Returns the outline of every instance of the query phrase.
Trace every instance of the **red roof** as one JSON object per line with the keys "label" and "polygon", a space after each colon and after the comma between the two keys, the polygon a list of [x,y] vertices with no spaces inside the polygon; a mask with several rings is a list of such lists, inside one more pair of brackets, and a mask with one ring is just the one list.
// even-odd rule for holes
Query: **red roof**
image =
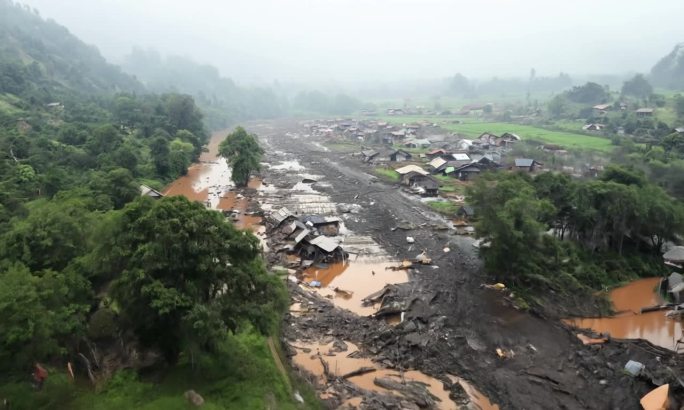
{"label": "red roof", "polygon": [[440,154],[444,154],[447,152],[443,149],[436,149],[427,153],[429,155]]}

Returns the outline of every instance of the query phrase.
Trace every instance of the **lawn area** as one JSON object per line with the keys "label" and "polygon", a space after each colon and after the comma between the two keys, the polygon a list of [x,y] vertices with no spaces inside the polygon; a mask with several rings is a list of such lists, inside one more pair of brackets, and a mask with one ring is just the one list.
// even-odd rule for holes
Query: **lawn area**
{"label": "lawn area", "polygon": [[382,179],[383,179],[387,181],[395,183],[400,181],[400,177],[399,175],[395,170],[387,168],[381,167],[377,167],[374,169],[374,173]]}
{"label": "lawn area", "polygon": [[458,209],[458,205],[451,201],[432,201],[427,204],[434,210],[448,216],[454,216],[454,215]]}
{"label": "lawn area", "polygon": [[508,123],[486,122],[467,122],[460,124],[453,124],[447,123],[442,125],[445,129],[463,134],[470,137],[476,137],[485,132],[489,132],[500,135],[506,132],[514,133],[518,135],[524,140],[532,140],[559,145],[571,149],[585,149],[599,151],[610,151],[612,147],[610,139],[562,131],[553,131],[531,126]]}
{"label": "lawn area", "polygon": [[208,410],[231,409],[253,409],[276,408],[280,409],[321,408],[314,392],[304,384],[296,380],[294,390],[298,390],[307,403],[299,406],[294,400],[292,388],[278,370],[269,350],[266,337],[254,332],[246,332],[229,338],[217,354],[195,357],[195,369],[185,357],[170,370],[159,370],[158,375],[141,377],[129,370],[120,371],[104,385],[95,390],[85,382],[71,383],[61,369],[52,369],[44,387],[41,391],[33,391],[26,376],[12,380],[3,379],[0,383],[0,397],[10,399],[13,409],[98,410],[138,409],[151,410],[184,410],[196,407],[189,404],[183,395],[185,391],[193,389],[203,397],[206,403],[200,408]]}
{"label": "lawn area", "polygon": [[[525,125],[499,122],[485,122],[478,118],[466,117],[420,116],[399,116],[395,117],[387,116],[382,119],[394,124],[413,123],[425,120],[435,123],[445,129],[472,137],[476,137],[485,132],[489,132],[499,135],[508,132],[517,134],[524,140],[533,140],[541,142],[555,144],[571,149],[585,149],[606,152],[612,150],[611,141],[606,138],[567,131],[557,131]],[[562,124],[562,128],[581,127],[580,123],[572,124],[566,122]],[[456,124],[452,122],[457,119],[462,123]]]}

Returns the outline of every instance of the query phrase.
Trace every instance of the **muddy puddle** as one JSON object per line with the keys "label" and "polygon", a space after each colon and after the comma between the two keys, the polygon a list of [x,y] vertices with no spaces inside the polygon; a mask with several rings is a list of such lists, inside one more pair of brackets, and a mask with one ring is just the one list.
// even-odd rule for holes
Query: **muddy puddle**
{"label": "muddy puddle", "polygon": [[[360,388],[369,391],[400,396],[400,393],[386,389],[375,384],[375,378],[388,378],[400,383],[417,382],[424,384],[431,395],[437,398],[437,409],[460,409],[459,405],[449,398],[449,392],[444,389],[444,382],[414,370],[402,371],[394,369],[385,369],[370,359],[357,356],[358,347],[351,343],[345,342],[346,350],[341,352],[333,343],[297,342],[292,345],[298,353],[293,358],[294,365],[307,371],[317,377],[320,382],[324,380],[325,372],[322,360],[326,363],[330,374],[339,377],[343,376],[363,368],[371,368],[375,371],[352,377],[348,377],[348,380]],[[492,410],[499,408],[491,404],[485,396],[464,380],[454,376],[449,376],[453,383],[459,382],[469,396],[470,402],[467,408],[472,409]],[[361,397],[357,398],[351,398],[346,402],[356,408],[361,402]]]}
{"label": "muddy puddle", "polygon": [[362,299],[369,295],[382,289],[385,285],[403,283],[408,282],[408,273],[404,270],[392,270],[388,269],[399,264],[388,262],[378,262],[372,258],[359,258],[355,260],[311,267],[306,269],[302,276],[305,283],[316,281],[320,283],[320,287],[314,290],[323,296],[330,299],[339,307],[363,316],[371,315],[377,311],[378,306],[363,306]]}
{"label": "muddy puddle", "polygon": [[672,319],[665,316],[666,311],[658,311],[639,314],[641,308],[657,305],[664,302],[656,292],[660,278],[647,278],[634,281],[625,286],[614,289],[610,293],[610,298],[617,313],[614,317],[600,318],[581,318],[566,320],[565,322],[579,328],[588,328],[600,333],[608,333],[612,338],[627,339],[645,339],[656,345],[675,351],[677,341],[684,335],[681,321],[677,319]]}

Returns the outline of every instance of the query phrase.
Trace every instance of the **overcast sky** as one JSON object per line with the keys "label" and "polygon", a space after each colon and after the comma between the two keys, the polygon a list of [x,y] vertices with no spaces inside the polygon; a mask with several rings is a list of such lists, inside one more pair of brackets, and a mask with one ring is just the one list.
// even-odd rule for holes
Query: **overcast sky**
{"label": "overcast sky", "polygon": [[161,52],[182,55],[217,66],[223,74],[240,82],[328,80],[388,80],[445,77],[460,72],[470,77],[511,76],[526,77],[533,66],[539,75],[555,75],[561,71],[576,74],[647,72],[654,63],[684,39],[684,0],[659,0],[655,3],[636,0],[468,0],[191,0],[21,0],[41,11],[41,16],[53,18],[88,43],[96,45],[107,58],[115,63],[134,46],[155,48]]}

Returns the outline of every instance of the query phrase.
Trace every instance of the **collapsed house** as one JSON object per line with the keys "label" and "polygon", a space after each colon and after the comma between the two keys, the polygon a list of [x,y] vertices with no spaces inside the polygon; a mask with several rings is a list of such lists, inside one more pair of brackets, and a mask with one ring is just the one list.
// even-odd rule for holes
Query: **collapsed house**
{"label": "collapsed house", "polygon": [[269,214],[269,221],[271,225],[271,236],[280,242],[280,247],[275,251],[279,253],[284,252],[295,257],[302,268],[318,263],[328,263],[346,259],[349,255],[341,248],[339,240],[334,237],[339,234],[341,221],[339,218],[310,215],[298,217],[291,213],[288,209],[284,207]]}

